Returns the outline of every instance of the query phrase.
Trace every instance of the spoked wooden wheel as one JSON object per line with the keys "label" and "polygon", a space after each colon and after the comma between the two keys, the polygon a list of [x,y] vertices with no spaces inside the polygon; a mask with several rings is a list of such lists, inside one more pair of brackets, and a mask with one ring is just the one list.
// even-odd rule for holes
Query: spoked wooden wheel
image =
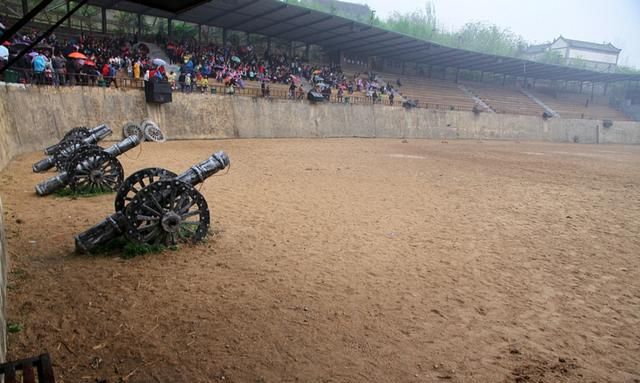
{"label": "spoked wooden wheel", "polygon": [[75,192],[85,192],[89,193],[107,191],[115,191],[122,184],[124,177],[124,171],[119,161],[113,156],[98,147],[84,148],[76,155],[68,167],[69,177],[69,186]]}
{"label": "spoked wooden wheel", "polygon": [[133,199],[138,192],[147,186],[157,181],[170,179],[176,177],[176,174],[168,170],[161,168],[145,168],[134,173],[127,177],[119,188],[115,200],[115,211],[124,211],[124,209]]}
{"label": "spoked wooden wheel", "polygon": [[81,138],[72,136],[63,140],[59,145],[56,152],[53,157],[57,171],[63,171],[67,170],[68,166],[77,153],[77,151],[81,148],[88,146]]}
{"label": "spoked wooden wheel", "polygon": [[91,134],[90,130],[86,127],[76,127],[70,130],[71,131],[66,132],[61,141],[65,140],[72,137],[74,138],[78,138],[83,139],[89,137]]}
{"label": "spoked wooden wheel", "polygon": [[187,242],[196,242],[201,240],[206,236],[210,222],[209,211],[207,203],[203,196],[192,186],[183,182],[174,179],[166,181],[157,181],[139,191],[125,209],[127,224],[126,236],[131,240],[140,243],[169,246]]}

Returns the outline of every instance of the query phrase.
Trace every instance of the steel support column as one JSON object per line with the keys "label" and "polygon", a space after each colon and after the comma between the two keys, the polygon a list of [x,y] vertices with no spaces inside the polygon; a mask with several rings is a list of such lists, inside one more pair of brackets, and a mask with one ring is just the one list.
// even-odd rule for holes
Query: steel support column
{"label": "steel support column", "polygon": [[104,7],[102,7],[101,10],[102,32],[104,34],[108,33],[107,32],[107,9]]}

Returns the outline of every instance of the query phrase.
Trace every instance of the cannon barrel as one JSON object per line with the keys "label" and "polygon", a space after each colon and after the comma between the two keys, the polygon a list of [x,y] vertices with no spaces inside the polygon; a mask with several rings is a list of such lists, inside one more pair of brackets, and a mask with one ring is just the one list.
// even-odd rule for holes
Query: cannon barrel
{"label": "cannon barrel", "polygon": [[[108,136],[112,134],[112,130],[106,125],[101,125],[91,130],[91,135],[82,140],[86,145],[93,145]],[[49,156],[33,164],[32,169],[34,173],[43,172],[50,169],[54,167],[55,163],[55,156]],[[59,143],[46,149],[45,148],[45,152],[54,147],[55,147],[56,151],[60,144]]]}
{"label": "cannon barrel", "polygon": [[[36,185],[36,193],[40,196],[45,196],[63,188],[69,184],[69,175],[67,171],[62,171],[57,175]],[[139,145],[141,141],[137,136],[131,136],[105,149],[103,151],[115,157]]]}
{"label": "cannon barrel", "polygon": [[[96,225],[86,231],[79,234],[74,238],[77,252],[88,252],[108,242],[124,233],[127,227],[124,212],[120,211],[108,217]],[[202,182],[209,177],[229,166],[230,162],[229,158],[226,153],[220,151],[215,153],[207,159],[191,167],[186,171],[176,177],[176,179],[192,185],[196,185]]]}
{"label": "cannon barrel", "polygon": [[[89,130],[89,135],[87,138],[92,136],[93,135],[99,135],[100,130],[106,129],[110,130],[107,125],[103,124],[101,124],[96,127]],[[60,142],[58,143],[50,146],[44,149],[44,154],[47,155],[53,155],[57,151],[60,146]],[[103,137],[98,137],[98,138],[95,142],[91,142],[91,144],[96,143],[102,139],[107,136],[101,136]]]}

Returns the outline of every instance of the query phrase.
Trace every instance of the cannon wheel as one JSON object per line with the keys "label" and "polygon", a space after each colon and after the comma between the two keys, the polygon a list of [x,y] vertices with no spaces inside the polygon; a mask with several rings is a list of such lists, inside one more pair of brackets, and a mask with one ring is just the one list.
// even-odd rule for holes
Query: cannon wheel
{"label": "cannon wheel", "polygon": [[165,180],[176,177],[176,174],[168,170],[161,168],[145,168],[134,173],[127,177],[119,188],[115,200],[115,212],[124,211],[125,207],[133,198],[137,193],[148,185],[160,180]]}
{"label": "cannon wheel", "polygon": [[166,142],[166,138],[161,130],[156,123],[150,120],[144,120],[141,124],[141,128],[143,129],[145,140],[150,141],[163,143],[162,142]]}
{"label": "cannon wheel", "polygon": [[76,127],[67,132],[66,132],[61,141],[64,141],[72,137],[77,138],[83,139],[88,137],[92,134],[91,133],[88,128],[84,127]]}
{"label": "cannon wheel", "polygon": [[123,134],[125,138],[133,135],[137,136],[140,140],[140,142],[144,142],[145,137],[143,129],[139,125],[132,122],[127,122],[123,127]]}
{"label": "cannon wheel", "polygon": [[137,193],[125,210],[127,225],[125,235],[134,242],[167,246],[174,245],[180,242],[197,242],[206,236],[210,222],[209,211],[207,203],[203,196],[192,186],[186,183],[173,179],[174,180],[158,181],[146,187]]}
{"label": "cannon wheel", "polygon": [[84,139],[77,137],[71,136],[65,139],[60,143],[58,148],[54,156],[55,165],[58,171],[65,171],[79,149],[88,146],[83,140]]}
{"label": "cannon wheel", "polygon": [[124,177],[124,171],[119,161],[113,156],[98,147],[89,147],[80,149],[68,167],[69,177],[69,186],[74,192],[87,191],[85,192],[115,191],[122,184]]}

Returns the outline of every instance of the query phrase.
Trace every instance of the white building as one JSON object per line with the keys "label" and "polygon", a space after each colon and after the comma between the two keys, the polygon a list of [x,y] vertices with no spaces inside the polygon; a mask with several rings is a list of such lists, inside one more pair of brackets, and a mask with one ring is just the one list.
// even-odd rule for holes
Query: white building
{"label": "white building", "polygon": [[551,43],[531,46],[525,50],[524,55],[527,58],[538,61],[544,59],[553,60],[554,53],[560,59],[559,63],[567,65],[602,71],[611,72],[615,71],[621,50],[617,48],[610,43],[605,44],[601,44],[569,39],[560,36]]}

